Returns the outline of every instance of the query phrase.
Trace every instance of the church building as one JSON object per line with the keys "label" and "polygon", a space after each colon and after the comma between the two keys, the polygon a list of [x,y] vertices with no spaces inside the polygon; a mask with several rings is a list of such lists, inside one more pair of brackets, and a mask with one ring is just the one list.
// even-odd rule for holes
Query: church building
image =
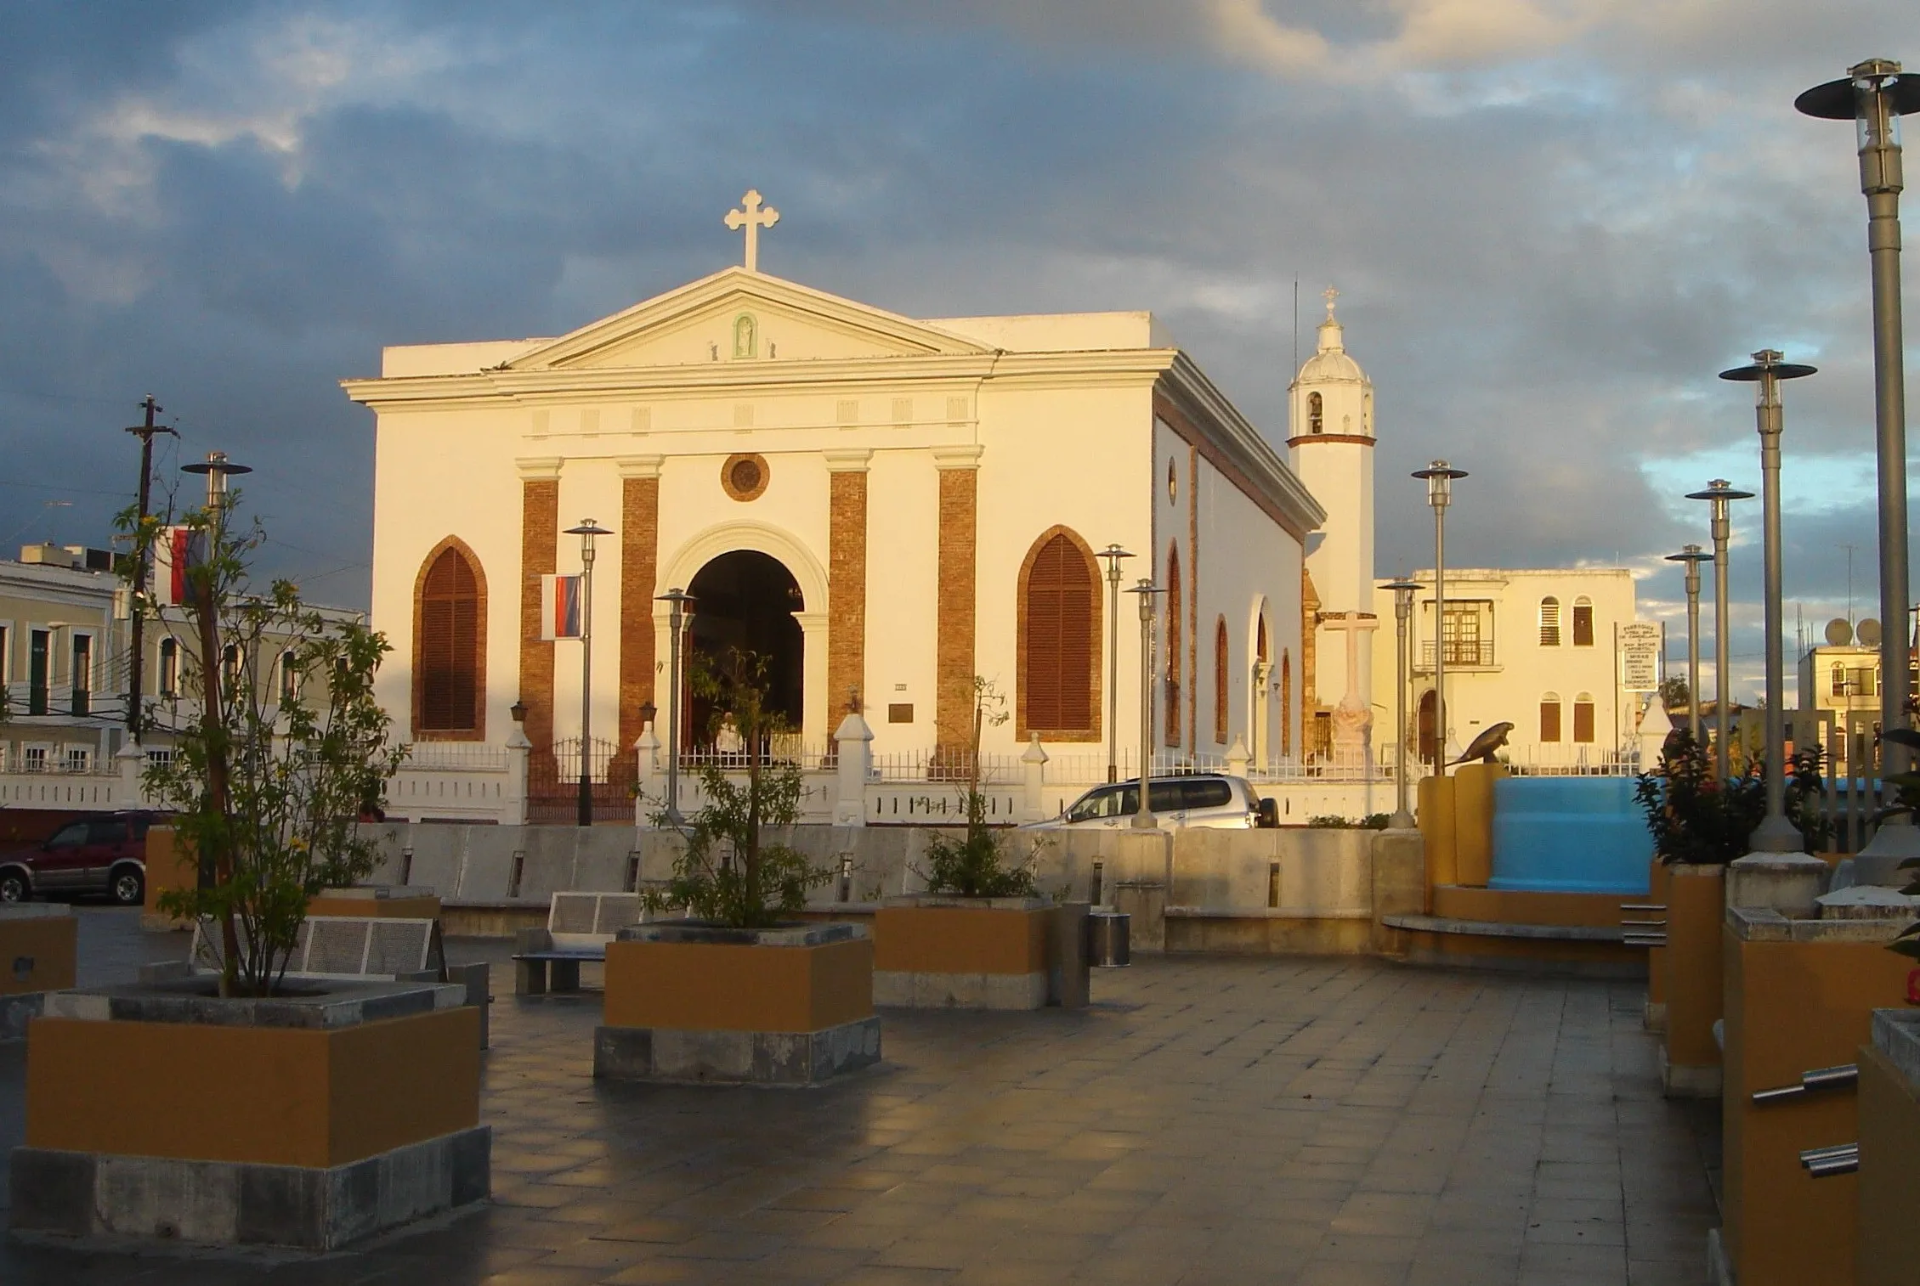
{"label": "church building", "polygon": [[[1103,781],[1108,736],[1117,731],[1123,776],[1136,772],[1143,666],[1137,579],[1152,578],[1154,743],[1171,760],[1218,763],[1237,742],[1259,764],[1298,756],[1312,724],[1303,650],[1332,648],[1302,611],[1371,612],[1371,463],[1348,479],[1372,444],[1372,394],[1329,321],[1297,387],[1292,464],[1145,312],[914,320],[758,271],[756,236],[778,216],[751,193],[728,223],[746,232],[746,261],[558,337],[386,348],[379,376],[343,381],[350,398],[374,410],[377,436],[372,621],[395,648],[381,682],[400,739],[504,745],[517,712],[539,758],[579,753],[582,647],[543,616],[543,577],[580,571],[584,518],[610,530],[597,541],[590,600],[592,734],[629,756],[649,716],[666,738],[671,590],[689,594],[689,655],[749,649],[766,659],[772,699],[790,718],[802,753],[823,752],[848,709],[864,711],[877,758],[932,764],[969,744],[976,675],[1005,695],[1008,720],[986,730],[983,752],[1016,757],[1036,737],[1060,772]],[[682,729],[683,750],[709,744],[709,723],[696,703]],[[1099,555],[1109,545],[1127,551],[1116,596]],[[1337,504],[1343,536],[1315,534]],[[1317,607],[1304,577],[1315,551]],[[1348,690],[1367,676],[1338,668]]]}

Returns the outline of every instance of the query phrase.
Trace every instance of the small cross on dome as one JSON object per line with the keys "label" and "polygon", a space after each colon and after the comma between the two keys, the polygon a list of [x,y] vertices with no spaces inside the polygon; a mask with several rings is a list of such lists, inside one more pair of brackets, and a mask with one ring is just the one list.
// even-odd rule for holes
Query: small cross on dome
{"label": "small cross on dome", "polygon": [[757,272],[758,233],[761,227],[772,227],[781,218],[776,208],[762,205],[762,199],[757,190],[749,189],[741,200],[744,208],[731,210],[726,216],[725,223],[730,229],[739,230],[744,228],[745,236],[744,266],[747,271]]}
{"label": "small cross on dome", "polygon": [[1337,289],[1330,285],[1323,293],[1327,309],[1327,319],[1332,322],[1335,312],[1335,302],[1340,293]]}

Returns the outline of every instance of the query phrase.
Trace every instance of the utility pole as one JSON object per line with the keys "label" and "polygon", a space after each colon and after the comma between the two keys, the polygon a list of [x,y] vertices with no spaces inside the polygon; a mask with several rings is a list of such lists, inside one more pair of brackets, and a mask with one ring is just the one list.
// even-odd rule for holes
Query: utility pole
{"label": "utility pole", "polygon": [[[126,723],[129,734],[137,744],[141,734],[144,657],[144,616],[143,603],[146,586],[147,562],[147,547],[136,538],[135,567],[130,606],[131,634]],[[143,524],[149,513],[153,437],[160,432],[178,437],[176,430],[155,424],[156,414],[162,409],[150,394],[141,402],[145,415],[143,425],[130,427],[125,430],[141,439],[141,464],[137,495],[138,521]]]}

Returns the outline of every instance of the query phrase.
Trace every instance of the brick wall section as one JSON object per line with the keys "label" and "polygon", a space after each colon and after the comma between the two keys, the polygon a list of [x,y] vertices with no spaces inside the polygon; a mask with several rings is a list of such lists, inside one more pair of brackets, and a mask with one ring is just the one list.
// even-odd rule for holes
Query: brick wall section
{"label": "brick wall section", "polygon": [[943,750],[964,754],[971,746],[975,665],[977,478],[976,460],[936,459],[939,466],[936,679],[936,745]]}
{"label": "brick wall section", "polygon": [[658,551],[659,479],[656,467],[650,476],[624,476],[622,482],[621,548],[619,682],[619,746],[622,753],[617,762],[624,766],[630,762],[626,754],[644,731],[639,707],[653,699],[655,676],[655,636],[653,613]]}
{"label": "brick wall section", "polygon": [[541,640],[541,576],[557,571],[558,514],[558,478],[523,478],[521,621],[519,698],[527,707],[525,730],[536,756],[551,760],[553,739],[555,643]]}
{"label": "brick wall section", "polygon": [[[841,711],[847,707],[851,690],[865,705],[864,655],[867,566],[867,529],[868,477],[865,452],[829,460],[830,509],[828,615],[828,730],[838,726]],[[943,529],[946,472],[942,473]],[[943,544],[942,585],[946,582]]]}

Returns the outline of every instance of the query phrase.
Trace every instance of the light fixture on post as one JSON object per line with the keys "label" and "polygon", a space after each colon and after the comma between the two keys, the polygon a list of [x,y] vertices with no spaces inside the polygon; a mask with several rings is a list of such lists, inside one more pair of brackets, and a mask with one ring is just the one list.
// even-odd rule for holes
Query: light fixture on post
{"label": "light fixture on post", "polygon": [[1095,555],[1106,563],[1105,575],[1109,590],[1109,677],[1107,707],[1108,743],[1107,781],[1111,784],[1117,781],[1117,668],[1118,612],[1121,575],[1121,561],[1135,556],[1117,544],[1111,544]]}
{"label": "light fixture on post", "polygon": [[1701,733],[1699,711],[1699,601],[1701,586],[1700,563],[1713,561],[1713,555],[1705,553],[1698,544],[1687,544],[1680,553],[1666,556],[1667,560],[1684,564],[1688,627],[1688,726],[1690,739],[1698,746]]}
{"label": "light fixture on post", "polygon": [[1766,853],[1801,852],[1803,842],[1799,830],[1785,817],[1785,780],[1784,679],[1780,483],[1783,412],[1778,383],[1815,374],[1813,366],[1784,362],[1781,351],[1767,349],[1754,352],[1751,365],[1720,372],[1720,379],[1758,383],[1756,418],[1761,444],[1765,610],[1765,656],[1766,814],[1749,842],[1755,851]]}
{"label": "light fixture on post", "polygon": [[580,754],[577,807],[577,825],[590,827],[593,822],[591,731],[591,704],[592,696],[591,673],[592,580],[596,537],[613,533],[599,526],[593,518],[585,518],[577,527],[566,529],[564,533],[581,537],[582,582],[579,638],[582,645],[582,674]]}
{"label": "light fixture on post", "polygon": [[1728,633],[1730,510],[1730,501],[1752,498],[1752,493],[1733,488],[1726,479],[1714,479],[1707,489],[1688,494],[1686,498],[1707,501],[1710,505],[1710,533],[1714,550],[1716,704],[1715,719],[1715,762],[1718,781],[1724,784],[1730,776],[1729,716],[1730,682],[1730,642]]}
{"label": "light fixture on post", "polygon": [[1412,477],[1427,482],[1427,498],[1435,517],[1435,728],[1434,770],[1437,777],[1446,777],[1448,724],[1445,677],[1446,624],[1444,529],[1446,510],[1451,504],[1451,481],[1468,476],[1466,471],[1453,468],[1445,459],[1433,461],[1428,468],[1412,472]]}
{"label": "light fixture on post", "polygon": [[[1911,656],[1905,632],[1897,627],[1909,610],[1908,532],[1900,249],[1899,195],[1903,186],[1898,117],[1920,111],[1920,76],[1902,75],[1899,61],[1872,58],[1850,68],[1847,77],[1808,89],[1795,99],[1796,110],[1817,118],[1856,121],[1861,190],[1867,201],[1874,344],[1880,600],[1884,628],[1881,640],[1881,729],[1909,729],[1908,703],[1912,695]],[[1920,830],[1910,818],[1882,825],[1860,854],[1876,858],[1920,857]],[[1911,753],[1895,741],[1882,740],[1881,780],[1908,769]]]}
{"label": "light fixture on post", "polygon": [[696,600],[679,587],[673,587],[655,600],[670,604],[669,729],[667,747],[668,785],[664,819],[668,827],[677,828],[684,822],[678,807],[678,770],[681,750],[680,741],[682,642],[688,611]]}
{"label": "light fixture on post", "polygon": [[1128,592],[1138,595],[1141,636],[1141,735],[1138,780],[1138,801],[1132,824],[1135,829],[1155,829],[1157,825],[1150,807],[1149,790],[1153,720],[1154,630],[1155,609],[1154,595],[1167,592],[1147,578],[1141,578]]}
{"label": "light fixture on post", "polygon": [[1416,823],[1408,807],[1406,736],[1408,723],[1407,707],[1409,627],[1415,595],[1420,587],[1417,582],[1402,577],[1381,587],[1394,593],[1396,628],[1396,770],[1396,809],[1388,824],[1393,829],[1411,828]]}
{"label": "light fixture on post", "polygon": [[233,463],[224,452],[214,451],[208,453],[204,461],[181,466],[181,472],[205,476],[207,480],[207,495],[206,506],[210,514],[217,518],[226,508],[228,493],[227,479],[232,476],[244,475],[253,471],[251,467]]}

